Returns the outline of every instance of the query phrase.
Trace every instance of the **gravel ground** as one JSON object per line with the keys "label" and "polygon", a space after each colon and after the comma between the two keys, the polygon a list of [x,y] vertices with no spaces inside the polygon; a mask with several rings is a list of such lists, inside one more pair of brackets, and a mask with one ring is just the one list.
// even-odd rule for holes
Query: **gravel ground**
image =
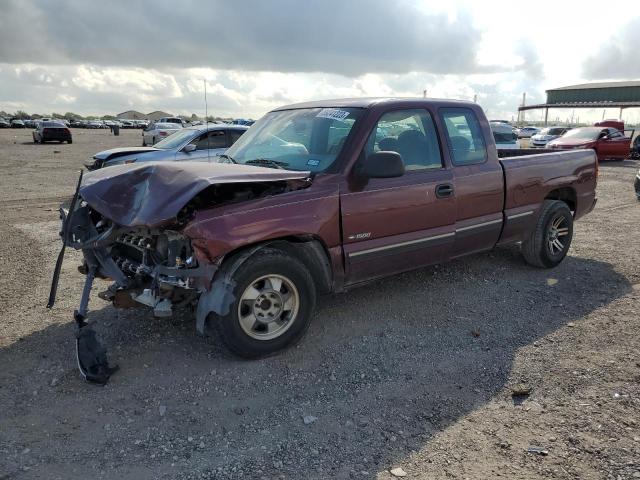
{"label": "gravel ground", "polygon": [[345,294],[322,298],[310,332],[296,348],[264,361],[245,361],[229,356],[214,338],[200,338],[187,315],[160,321],[141,311],[118,312],[93,295],[91,317],[110,350],[110,359],[122,367],[105,388],[84,383],[76,370],[71,312],[78,302],[83,279],[75,270],[80,256],[74,251],[66,256],[57,305],[51,312],[44,308],[57,249],[57,204],[70,195],[83,159],[110,146],[140,144],[140,131],[125,131],[117,138],[106,131],[74,130],[73,145],[31,145],[29,130],[0,130],[0,239],[2,319],[0,329],[0,478],[195,479],[389,479],[406,472],[406,478],[513,479],[631,479],[640,477],[640,271],[640,209],[631,187],[639,162],[614,162],[601,166],[597,210],[578,223],[570,256],[555,270],[537,270],[524,265],[517,248],[504,248],[396,277]]}

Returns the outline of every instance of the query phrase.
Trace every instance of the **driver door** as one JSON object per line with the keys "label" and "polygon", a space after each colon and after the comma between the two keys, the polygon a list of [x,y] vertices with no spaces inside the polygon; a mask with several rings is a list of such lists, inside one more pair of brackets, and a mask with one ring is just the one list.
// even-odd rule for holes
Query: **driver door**
{"label": "driver door", "polygon": [[354,284],[445,260],[449,257],[455,235],[456,202],[452,174],[444,165],[433,120],[430,113],[424,109],[405,109],[386,112],[380,117],[361,154],[361,158],[376,151],[395,151],[401,155],[405,166],[405,174],[396,178],[372,178],[360,180],[354,172],[350,181],[344,185],[341,195],[341,215],[347,284]]}
{"label": "driver door", "polygon": [[629,156],[630,150],[630,139],[621,132],[615,129],[609,129],[609,137],[602,141],[603,147],[601,152],[606,152],[605,158],[625,158]]}

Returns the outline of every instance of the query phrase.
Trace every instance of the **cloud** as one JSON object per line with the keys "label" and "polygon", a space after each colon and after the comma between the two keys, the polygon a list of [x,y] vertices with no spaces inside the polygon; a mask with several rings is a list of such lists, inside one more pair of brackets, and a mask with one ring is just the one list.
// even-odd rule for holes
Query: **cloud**
{"label": "cloud", "polygon": [[202,67],[245,71],[322,72],[354,77],[368,73],[403,73],[414,71],[437,73],[470,73],[487,70],[486,66],[477,65],[476,55],[481,36],[468,15],[426,12],[411,0],[305,0],[246,0],[240,1],[155,0],[151,2],[138,0],[88,1],[56,0],[52,3],[44,0],[4,0],[0,20],[0,62],[60,65],[86,64],[157,69]]}
{"label": "cloud", "polygon": [[640,77],[640,63],[638,59],[638,47],[640,43],[640,16],[629,22],[610,38],[603,41],[601,45],[594,54],[586,58],[583,64],[583,76],[588,79],[630,79]]}

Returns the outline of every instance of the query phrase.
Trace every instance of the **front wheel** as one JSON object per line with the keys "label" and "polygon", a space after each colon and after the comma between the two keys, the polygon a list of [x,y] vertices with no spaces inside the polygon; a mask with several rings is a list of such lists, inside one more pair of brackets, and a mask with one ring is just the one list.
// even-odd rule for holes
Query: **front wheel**
{"label": "front wheel", "polygon": [[265,248],[252,256],[232,274],[234,299],[227,315],[211,318],[210,323],[219,337],[230,351],[244,358],[258,358],[268,356],[291,346],[300,340],[310,325],[316,298],[316,288],[309,271],[299,260],[279,250]]}
{"label": "front wheel", "polygon": [[542,205],[541,212],[535,228],[528,239],[522,243],[522,252],[527,264],[541,268],[552,268],[558,265],[565,257],[570,247],[573,233],[573,217],[569,208],[566,203],[556,200],[545,200]]}

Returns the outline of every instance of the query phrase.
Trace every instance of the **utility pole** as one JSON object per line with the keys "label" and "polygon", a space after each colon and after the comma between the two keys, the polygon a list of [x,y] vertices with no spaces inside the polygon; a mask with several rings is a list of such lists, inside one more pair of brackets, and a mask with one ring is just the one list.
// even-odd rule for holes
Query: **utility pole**
{"label": "utility pole", "polygon": [[423,92],[423,98],[426,98],[427,96],[427,89],[424,89]]}
{"label": "utility pole", "polygon": [[[521,115],[521,121],[523,127],[525,123],[525,110],[522,110]],[[522,103],[522,107],[525,107],[526,103],[526,92],[523,92]]]}

